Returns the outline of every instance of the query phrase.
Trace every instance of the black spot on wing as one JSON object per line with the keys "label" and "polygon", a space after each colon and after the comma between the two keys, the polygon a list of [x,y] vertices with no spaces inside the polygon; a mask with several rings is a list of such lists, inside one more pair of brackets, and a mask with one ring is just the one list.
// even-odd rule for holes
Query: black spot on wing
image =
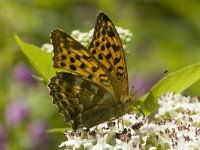
{"label": "black spot on wing", "polygon": [[95,55],[97,51],[95,50],[97,49],[93,49],[92,51],[92,55]]}
{"label": "black spot on wing", "polygon": [[70,56],[70,61],[73,63],[75,63],[75,59],[71,57]]}
{"label": "black spot on wing", "polygon": [[100,69],[97,67],[92,67],[92,71],[95,72]]}
{"label": "black spot on wing", "polygon": [[96,43],[95,43],[96,48],[97,47],[101,44],[97,41]]}
{"label": "black spot on wing", "polygon": [[106,44],[106,48],[108,49],[112,46],[111,45],[108,41]]}
{"label": "black spot on wing", "polygon": [[121,57],[119,58],[115,58],[114,61],[114,65],[115,65],[119,63],[121,59]]}
{"label": "black spot on wing", "polygon": [[70,65],[69,67],[70,69],[75,71],[76,70],[78,69],[73,65]]}
{"label": "black spot on wing", "polygon": [[116,74],[120,80],[123,80],[125,76],[124,67],[120,66],[118,66]]}
{"label": "black spot on wing", "polygon": [[98,59],[101,60],[103,60],[103,57],[101,53],[98,54]]}
{"label": "black spot on wing", "polygon": [[63,62],[62,61],[60,65],[62,66],[60,67],[65,67],[67,65]]}
{"label": "black spot on wing", "polygon": [[114,37],[115,35],[112,29],[108,31],[108,35],[111,37]]}
{"label": "black spot on wing", "polygon": [[80,56],[76,54],[75,57],[75,59],[80,60],[82,58]]}
{"label": "black spot on wing", "polygon": [[82,68],[82,69],[86,67],[87,66],[83,63],[81,63],[80,68]]}
{"label": "black spot on wing", "polygon": [[111,65],[108,69],[109,72],[112,72],[113,68]]}
{"label": "black spot on wing", "polygon": [[102,31],[103,36],[104,35],[106,34],[106,30],[104,28]]}
{"label": "black spot on wing", "polygon": [[108,77],[107,79],[107,76],[104,74],[100,74],[99,77],[100,80],[104,85],[109,87],[110,86],[111,86],[110,82],[108,81],[110,81]]}
{"label": "black spot on wing", "polygon": [[105,50],[105,46],[103,44],[101,47],[101,51],[104,51]]}
{"label": "black spot on wing", "polygon": [[62,60],[66,60],[67,57],[64,55],[62,55],[61,58]]}
{"label": "black spot on wing", "polygon": [[115,45],[114,43],[112,46],[112,47],[114,50],[116,52],[120,50],[120,47]]}
{"label": "black spot on wing", "polygon": [[100,38],[100,33],[97,33],[97,38]]}
{"label": "black spot on wing", "polygon": [[88,74],[88,79],[92,79],[93,77],[93,75],[91,73],[89,76]]}
{"label": "black spot on wing", "polygon": [[107,60],[108,59],[112,58],[111,52],[110,54],[109,52],[106,56]]}
{"label": "black spot on wing", "polygon": [[91,57],[89,57],[85,55],[83,55],[82,58],[86,60],[87,60]]}

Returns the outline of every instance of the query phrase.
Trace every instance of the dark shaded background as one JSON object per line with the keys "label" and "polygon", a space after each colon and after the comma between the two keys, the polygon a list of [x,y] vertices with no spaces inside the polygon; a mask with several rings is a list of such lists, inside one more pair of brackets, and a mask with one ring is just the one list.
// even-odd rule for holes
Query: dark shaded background
{"label": "dark shaded background", "polygon": [[[0,148],[17,149],[57,149],[57,146],[66,138],[60,133],[50,133],[46,134],[46,129],[66,127],[62,116],[57,114],[56,107],[52,105],[51,99],[48,95],[48,90],[45,85],[33,79],[29,74],[34,72],[24,56],[19,49],[13,37],[13,33],[15,33],[26,42],[31,43],[40,47],[44,43],[49,43],[49,35],[52,29],[56,27],[62,28],[69,33],[73,30],[77,29],[83,32],[87,32],[94,27],[96,15],[101,10],[109,16],[116,26],[118,26],[129,29],[133,34],[133,38],[127,47],[130,53],[126,55],[130,85],[134,85],[136,91],[143,92],[142,90],[146,89],[162,76],[164,71],[168,70],[169,73],[188,65],[199,62],[200,54],[200,17],[200,0],[179,0],[175,1],[171,0],[165,0],[161,1],[157,0],[95,0],[84,0],[80,1],[68,0],[55,0],[47,1],[43,0],[39,1],[35,0],[2,0],[0,3],[0,67],[0,127]],[[195,95],[199,96],[199,81],[183,94]]]}

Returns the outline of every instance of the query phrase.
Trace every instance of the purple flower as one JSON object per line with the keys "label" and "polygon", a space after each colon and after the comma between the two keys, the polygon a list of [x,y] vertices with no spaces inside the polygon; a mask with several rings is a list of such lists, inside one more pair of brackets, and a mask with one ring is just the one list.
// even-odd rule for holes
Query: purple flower
{"label": "purple flower", "polygon": [[139,76],[141,75],[136,75],[133,77],[133,81],[131,82],[134,87],[135,94],[137,98],[145,94],[150,88],[149,86],[143,78],[144,77]]}
{"label": "purple flower", "polygon": [[34,145],[34,147],[41,147],[39,148],[43,147],[43,148],[48,145],[49,141],[48,137],[46,133],[46,124],[45,126],[44,122],[40,121],[35,121],[31,123],[29,127],[29,133],[32,141]]}
{"label": "purple flower", "polygon": [[5,143],[6,137],[6,135],[4,127],[0,124],[0,145],[4,143]]}
{"label": "purple flower", "polygon": [[37,82],[35,78],[33,78],[32,74],[34,74],[36,73],[32,70],[34,69],[29,68],[27,65],[23,64],[17,64],[14,68],[13,74],[15,79],[22,82],[23,83],[31,85],[35,85]]}
{"label": "purple flower", "polygon": [[13,124],[17,125],[18,124],[27,117],[28,113],[28,108],[25,102],[26,101],[15,101],[11,102],[11,103],[7,105],[5,112],[5,116],[8,124],[12,125]]}
{"label": "purple flower", "polygon": [[4,128],[0,123],[0,150],[4,150],[5,148],[6,137],[6,133]]}
{"label": "purple flower", "polygon": [[136,98],[140,98],[138,97],[142,96],[148,92],[149,92],[149,90],[155,85],[153,84],[157,83],[161,78],[160,74],[159,77],[156,73],[154,76],[149,77],[145,79],[143,76],[139,75],[135,75],[132,77],[132,81],[131,82],[134,87],[134,91],[137,91],[135,92]]}

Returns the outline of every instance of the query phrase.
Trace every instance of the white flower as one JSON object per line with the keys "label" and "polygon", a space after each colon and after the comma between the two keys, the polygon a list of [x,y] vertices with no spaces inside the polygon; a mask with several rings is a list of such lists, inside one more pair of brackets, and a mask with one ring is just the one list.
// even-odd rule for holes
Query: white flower
{"label": "white flower", "polygon": [[93,146],[91,150],[111,150],[114,148],[112,146],[106,143],[107,135],[103,136],[97,135],[97,144]]}
{"label": "white flower", "polygon": [[157,150],[157,148],[156,147],[153,147],[149,148],[149,150]]}
{"label": "white flower", "polygon": [[54,52],[53,51],[53,45],[48,43],[44,43],[41,48],[43,50],[47,52],[48,53]]}

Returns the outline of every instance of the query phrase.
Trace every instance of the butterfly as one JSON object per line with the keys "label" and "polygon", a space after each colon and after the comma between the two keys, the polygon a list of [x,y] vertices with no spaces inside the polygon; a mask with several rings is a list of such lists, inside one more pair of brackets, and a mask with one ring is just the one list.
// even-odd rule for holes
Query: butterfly
{"label": "butterfly", "polygon": [[63,114],[66,122],[71,124],[73,129],[83,128],[84,127],[89,128],[104,122],[118,118],[125,114],[130,110],[134,100],[134,95],[129,95],[128,84],[128,77],[125,56],[121,40],[114,25],[107,15],[101,12],[97,15],[92,41],[90,43],[88,48],[86,48],[68,34],[62,30],[57,28],[53,29],[50,36],[52,45],[54,46],[53,67],[60,70],[50,80],[48,86],[50,90],[50,95],[53,99],[53,103],[57,106],[60,113]]}

